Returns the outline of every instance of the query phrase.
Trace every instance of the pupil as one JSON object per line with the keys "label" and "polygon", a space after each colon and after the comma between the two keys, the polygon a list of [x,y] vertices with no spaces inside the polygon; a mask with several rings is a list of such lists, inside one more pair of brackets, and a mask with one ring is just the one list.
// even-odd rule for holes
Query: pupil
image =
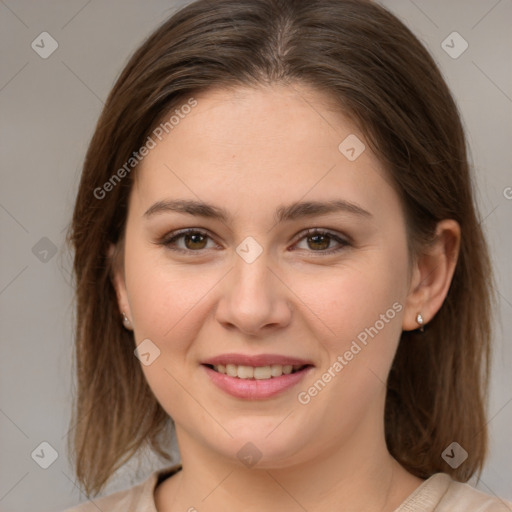
{"label": "pupil", "polygon": [[[329,237],[326,235],[311,235],[313,236],[309,236],[310,240],[313,240],[312,244],[319,244],[322,246],[320,247],[315,247],[318,249],[327,249],[329,245]],[[325,241],[323,243],[319,240],[322,239]]]}
{"label": "pupil", "polygon": [[[185,236],[187,248],[193,248],[197,249],[199,248],[203,248],[202,246],[200,247],[196,247],[198,246],[194,244],[199,244],[203,243],[204,246],[204,238],[205,238],[202,234],[196,233],[194,234],[189,234]],[[192,244],[192,247],[189,246]]]}

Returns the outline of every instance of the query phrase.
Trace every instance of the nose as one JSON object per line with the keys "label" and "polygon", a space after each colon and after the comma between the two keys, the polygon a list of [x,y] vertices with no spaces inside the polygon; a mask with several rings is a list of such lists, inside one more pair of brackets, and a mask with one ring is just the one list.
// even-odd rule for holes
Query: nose
{"label": "nose", "polygon": [[289,325],[292,316],[291,303],[291,292],[280,278],[278,270],[270,267],[264,251],[254,262],[248,263],[236,255],[233,269],[223,281],[223,286],[216,310],[216,320],[226,328],[231,329],[237,329],[244,334],[254,336],[283,328]]}

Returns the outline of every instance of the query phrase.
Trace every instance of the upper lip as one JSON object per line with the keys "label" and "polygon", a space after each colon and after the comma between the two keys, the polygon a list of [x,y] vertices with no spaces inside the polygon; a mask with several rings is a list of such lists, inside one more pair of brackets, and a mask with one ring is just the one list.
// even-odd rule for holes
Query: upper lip
{"label": "upper lip", "polygon": [[213,365],[213,366],[230,364],[257,367],[276,365],[286,365],[299,366],[312,365],[312,362],[302,359],[283,355],[271,354],[248,355],[233,353],[223,354],[212,357],[202,362],[202,364],[207,365]]}

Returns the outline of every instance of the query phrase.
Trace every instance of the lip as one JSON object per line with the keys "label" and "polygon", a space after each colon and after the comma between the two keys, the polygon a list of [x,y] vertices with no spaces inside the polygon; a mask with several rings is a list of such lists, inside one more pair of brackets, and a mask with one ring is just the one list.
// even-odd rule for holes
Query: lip
{"label": "lip", "polygon": [[[298,384],[314,367],[310,361],[279,355],[263,354],[255,356],[250,356],[239,354],[224,354],[208,359],[203,363],[202,367],[213,384],[226,393],[236,398],[248,400],[262,400],[274,397],[288,390]],[[266,366],[274,364],[298,366],[306,366],[293,373],[267,379],[242,379],[217,372],[206,365],[218,365],[220,364],[231,364],[253,366]]]}
{"label": "lip", "polygon": [[272,354],[247,355],[241,354],[232,353],[228,354],[223,354],[208,359],[202,362],[203,365],[223,365],[230,364],[250,366],[256,367],[261,366],[268,366],[274,364],[283,365],[302,366],[309,365],[313,366],[313,362],[306,360],[282,355]]}

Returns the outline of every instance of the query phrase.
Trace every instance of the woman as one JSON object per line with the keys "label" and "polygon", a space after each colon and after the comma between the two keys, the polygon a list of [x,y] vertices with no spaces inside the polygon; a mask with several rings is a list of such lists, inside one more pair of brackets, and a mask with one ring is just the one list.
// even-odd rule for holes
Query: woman
{"label": "woman", "polygon": [[481,471],[487,451],[485,408],[492,301],[491,272],[486,244],[476,213],[462,125],[451,95],[429,53],[398,19],[374,2],[355,0],[200,0],[184,8],[158,28],[131,58],[110,94],[88,150],[70,232],[77,286],[77,362],[78,390],[73,444],[77,475],[89,496],[98,493],[116,470],[144,446],[166,457],[173,426],[182,462],[155,472],[139,485],[72,510],[217,511],[225,510],[506,511],[512,506],[462,483]]}

